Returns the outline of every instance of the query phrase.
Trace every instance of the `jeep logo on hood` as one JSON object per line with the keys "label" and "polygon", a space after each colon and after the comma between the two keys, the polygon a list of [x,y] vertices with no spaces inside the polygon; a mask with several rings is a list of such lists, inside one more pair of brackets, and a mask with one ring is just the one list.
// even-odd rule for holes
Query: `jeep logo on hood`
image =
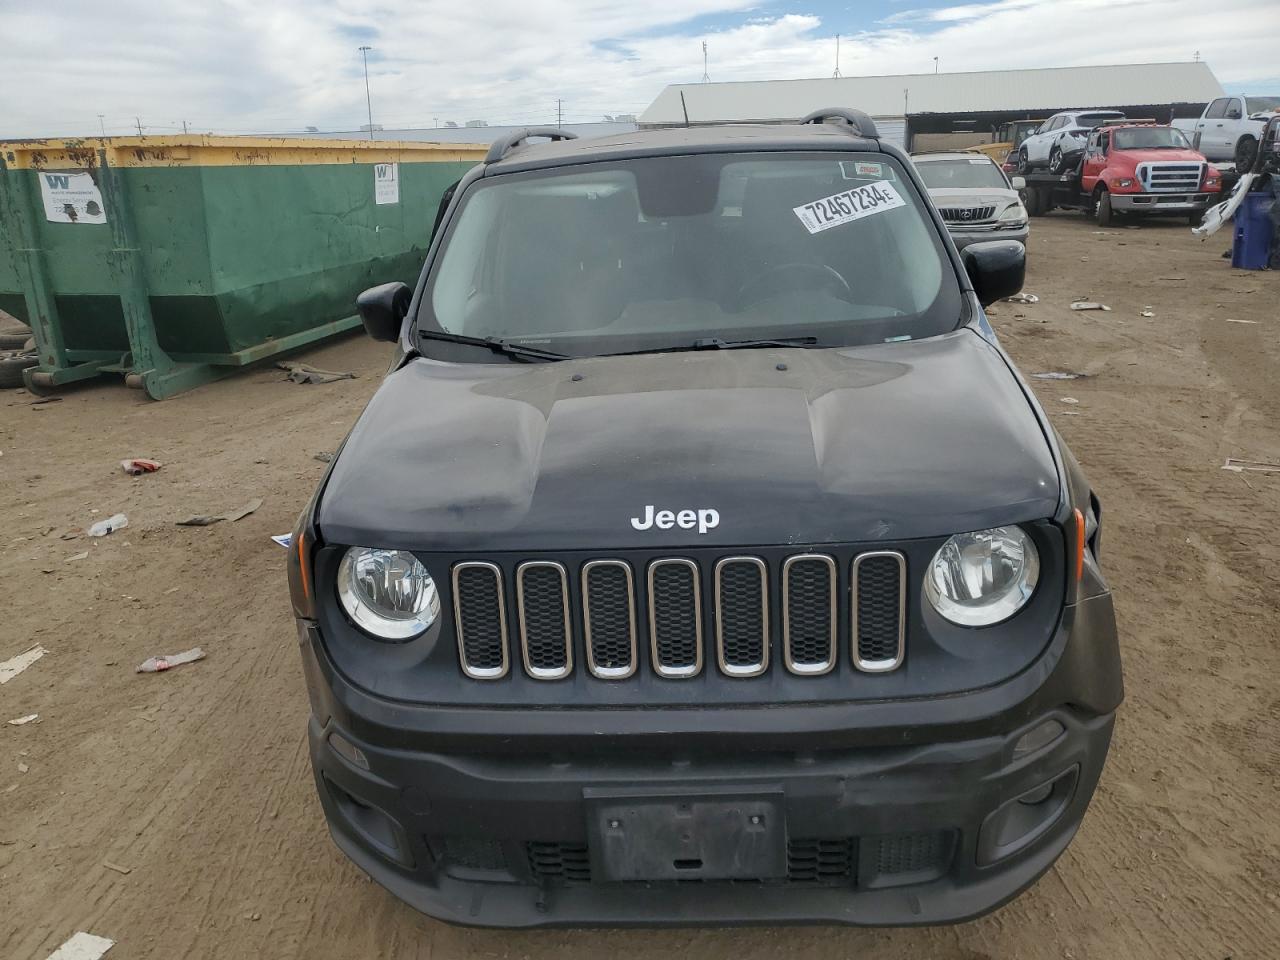
{"label": "jeep logo on hood", "polygon": [[655,506],[651,504],[644,507],[643,517],[632,517],[630,521],[635,530],[644,531],[656,527],[661,530],[667,530],[676,527],[687,530],[696,528],[699,534],[704,534],[718,526],[720,519],[718,511],[710,508],[669,510],[655,510]]}

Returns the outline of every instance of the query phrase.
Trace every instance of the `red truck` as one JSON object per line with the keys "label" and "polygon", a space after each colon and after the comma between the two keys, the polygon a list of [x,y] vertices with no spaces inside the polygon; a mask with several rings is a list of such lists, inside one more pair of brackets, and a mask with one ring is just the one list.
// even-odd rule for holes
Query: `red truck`
{"label": "red truck", "polygon": [[1100,127],[1091,132],[1076,165],[1063,175],[1033,174],[1026,175],[1025,203],[1031,216],[1040,216],[1056,208],[1081,209],[1094,216],[1101,227],[1111,223],[1116,214],[1185,216],[1194,226],[1205,211],[1217,201],[1221,185],[1221,174],[1203,155],[1193,150],[1182,132],[1172,126],[1126,121]]}

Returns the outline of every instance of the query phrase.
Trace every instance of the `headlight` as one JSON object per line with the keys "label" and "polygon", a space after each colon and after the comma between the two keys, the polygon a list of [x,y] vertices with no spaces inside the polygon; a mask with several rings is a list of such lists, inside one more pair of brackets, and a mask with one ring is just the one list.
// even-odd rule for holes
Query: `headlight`
{"label": "headlight", "polygon": [[401,641],[416,637],[433,624],[439,615],[440,603],[435,583],[425,568],[410,552],[363,547],[351,547],[343,557],[338,570],[337,591],[344,610],[360,628],[379,639]]}
{"label": "headlight", "polygon": [[1020,202],[1016,202],[1005,209],[1000,215],[999,220],[1004,223],[1011,222],[1021,222],[1026,220],[1028,216],[1025,206]]}
{"label": "headlight", "polygon": [[1123,178],[1116,181],[1115,186],[1119,188],[1128,188],[1133,186],[1134,180],[1130,178]]}
{"label": "headlight", "polygon": [[1037,583],[1039,570],[1038,553],[1029,536],[1020,527],[1008,526],[952,536],[937,552],[929,565],[925,579],[925,594],[938,613],[952,623],[972,627],[993,625],[1009,618],[1022,608],[1031,596]]}

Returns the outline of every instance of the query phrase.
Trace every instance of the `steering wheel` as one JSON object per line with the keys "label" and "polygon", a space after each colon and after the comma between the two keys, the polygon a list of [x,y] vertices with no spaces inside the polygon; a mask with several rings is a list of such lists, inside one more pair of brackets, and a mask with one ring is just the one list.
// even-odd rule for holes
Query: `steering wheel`
{"label": "steering wheel", "polygon": [[[738,289],[737,300],[742,307],[753,305],[768,296],[799,289],[815,283],[830,289],[840,299],[848,300],[852,293],[849,283],[839,272],[829,265],[800,262],[792,262],[775,265],[747,281]],[[779,282],[780,277],[791,277],[784,282]]]}

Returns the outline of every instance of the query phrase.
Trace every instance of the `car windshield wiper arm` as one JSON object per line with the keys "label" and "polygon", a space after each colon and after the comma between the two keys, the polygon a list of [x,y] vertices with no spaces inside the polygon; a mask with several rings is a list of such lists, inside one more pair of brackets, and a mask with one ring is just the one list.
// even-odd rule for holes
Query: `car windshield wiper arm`
{"label": "car windshield wiper arm", "polygon": [[568,355],[526,346],[497,337],[473,337],[429,329],[418,329],[418,335],[422,338],[467,345],[485,347],[497,353],[531,360],[552,361],[571,359]]}
{"label": "car windshield wiper arm", "polygon": [[791,347],[816,345],[818,341],[817,337],[811,336],[771,339],[749,339],[728,341],[718,338],[700,338],[688,344],[626,352],[618,354],[608,354],[614,356],[667,352],[682,352],[706,350],[741,349],[772,347]]}

